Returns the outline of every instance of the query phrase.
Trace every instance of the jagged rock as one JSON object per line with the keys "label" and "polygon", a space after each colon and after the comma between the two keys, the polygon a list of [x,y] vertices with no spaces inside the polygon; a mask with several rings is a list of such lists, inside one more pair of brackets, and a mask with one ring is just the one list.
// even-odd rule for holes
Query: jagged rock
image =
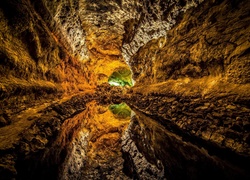
{"label": "jagged rock", "polygon": [[[249,39],[249,19],[250,5],[248,1],[212,0],[150,0],[101,0],[97,1],[89,0],[52,1],[40,0],[0,0],[0,7],[0,173],[1,179],[80,179],[157,179],[181,179],[185,178],[196,179],[235,179],[249,179],[249,169],[243,165],[249,163],[250,142],[249,129],[250,108],[249,103],[250,86]],[[108,108],[95,108],[94,100],[103,105],[126,101],[133,108],[153,118],[157,123],[153,123],[146,116],[139,120],[133,119],[125,134],[123,134],[127,121],[114,121],[105,117],[95,119],[109,113]],[[110,87],[108,80],[112,73],[122,68],[131,69],[134,87]],[[86,106],[87,101],[94,101]]]}

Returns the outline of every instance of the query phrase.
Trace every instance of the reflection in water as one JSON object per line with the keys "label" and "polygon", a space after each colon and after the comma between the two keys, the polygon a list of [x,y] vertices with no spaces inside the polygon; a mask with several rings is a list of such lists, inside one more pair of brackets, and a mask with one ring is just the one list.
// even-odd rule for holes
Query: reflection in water
{"label": "reflection in water", "polygon": [[124,171],[133,179],[169,179],[173,180],[186,179],[197,179],[195,180],[204,179],[244,179],[244,173],[236,167],[226,161],[215,156],[209,155],[206,150],[182,139],[183,138],[169,131],[157,122],[141,113],[135,110],[136,116],[132,117],[131,121],[122,139],[122,148],[124,155],[125,162]]}
{"label": "reflection in water", "polygon": [[208,179],[212,178],[231,179],[242,173],[215,156],[209,155],[205,150],[185,141],[179,136],[170,132],[164,127],[150,118],[138,112],[131,118],[131,110],[125,103],[109,105],[99,105],[97,102],[93,101],[87,104],[86,110],[72,118],[64,122],[61,132],[50,150],[52,155],[56,158],[60,159],[59,175],[59,179]]}
{"label": "reflection in water", "polygon": [[122,104],[113,104],[109,106],[109,108],[113,114],[114,114],[116,118],[122,119],[126,119],[131,117],[131,110],[129,106],[125,103],[120,103]]}
{"label": "reflection in water", "polygon": [[[131,115],[131,110],[124,104],[118,105],[114,105],[111,107],[118,107],[116,108],[110,108],[115,111],[109,111],[109,105],[99,105],[94,101],[87,104],[87,109],[82,113],[82,118],[78,129],[78,135],[74,137],[73,141],[70,143],[71,148],[67,148],[67,155],[65,160],[61,167],[61,175],[60,179],[100,179],[105,178],[109,179],[116,178],[127,179],[126,175],[122,172],[124,161],[122,157],[121,144],[121,137],[124,131],[127,127],[131,118],[127,117]],[[76,121],[76,116],[69,121]],[[111,113],[115,112],[115,114]]]}

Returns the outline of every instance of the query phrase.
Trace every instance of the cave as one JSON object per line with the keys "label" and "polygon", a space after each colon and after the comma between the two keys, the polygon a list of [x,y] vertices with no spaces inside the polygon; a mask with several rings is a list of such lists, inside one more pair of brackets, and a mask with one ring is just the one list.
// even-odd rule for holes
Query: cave
{"label": "cave", "polygon": [[133,180],[183,180],[217,179],[226,180],[250,180],[250,20],[250,0],[0,0],[0,180],[85,180],[112,179]]}

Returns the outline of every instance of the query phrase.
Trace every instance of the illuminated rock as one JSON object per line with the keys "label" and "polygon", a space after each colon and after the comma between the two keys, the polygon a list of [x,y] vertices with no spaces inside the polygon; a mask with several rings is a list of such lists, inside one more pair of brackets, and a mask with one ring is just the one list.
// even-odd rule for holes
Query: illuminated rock
{"label": "illuminated rock", "polygon": [[[248,0],[237,1],[223,0],[109,0],[69,0],[52,1],[46,0],[0,0],[0,7],[0,179],[85,179],[152,179],[183,179],[184,177],[192,179],[249,179],[250,148],[249,107],[250,81],[249,44],[249,19],[250,5]],[[140,115],[134,116],[127,104]],[[187,176],[180,176],[181,172],[185,172]],[[129,122],[131,115],[133,119]]]}

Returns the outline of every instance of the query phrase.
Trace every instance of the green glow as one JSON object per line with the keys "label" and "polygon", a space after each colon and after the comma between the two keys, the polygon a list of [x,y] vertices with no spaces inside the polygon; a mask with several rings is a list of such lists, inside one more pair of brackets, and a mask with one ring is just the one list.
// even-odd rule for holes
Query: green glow
{"label": "green glow", "polygon": [[120,103],[122,104],[113,104],[109,106],[109,110],[118,118],[124,119],[132,117],[131,116],[131,110],[129,106],[125,103]]}
{"label": "green glow", "polygon": [[108,81],[111,86],[127,86],[125,85],[131,86],[133,85],[132,80],[132,75],[130,70],[125,68],[121,68],[123,69],[118,69],[117,71],[113,72],[111,76],[109,77]]}

